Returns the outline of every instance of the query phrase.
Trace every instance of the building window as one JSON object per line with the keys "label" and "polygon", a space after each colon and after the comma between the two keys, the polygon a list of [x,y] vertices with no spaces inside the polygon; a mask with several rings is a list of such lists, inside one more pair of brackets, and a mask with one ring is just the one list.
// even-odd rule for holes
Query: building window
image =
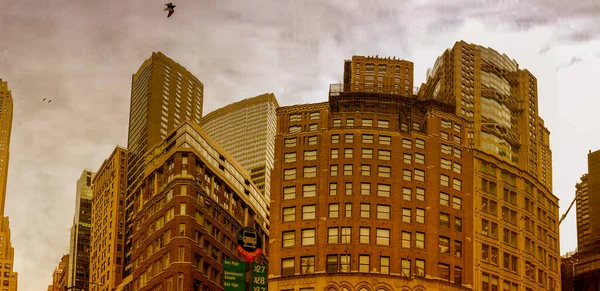
{"label": "building window", "polygon": [[424,277],[425,275],[425,261],[421,259],[416,259],[415,262],[416,276],[420,277]]}
{"label": "building window", "polygon": [[295,269],[294,262],[294,258],[286,258],[281,260],[281,272],[282,276],[290,276],[294,275],[294,267]]}
{"label": "building window", "polygon": [[332,218],[338,218],[339,216],[339,204],[337,203],[333,203],[329,204],[329,217]]}
{"label": "building window", "polygon": [[423,209],[417,208],[416,211],[416,215],[415,219],[416,223],[419,223],[424,224],[425,222],[425,210]]}
{"label": "building window", "polygon": [[411,275],[410,266],[411,268],[411,261],[403,258],[402,260],[401,258],[401,276],[408,277],[412,276]]}
{"label": "building window", "polygon": [[440,192],[440,205],[449,206],[449,203],[450,195],[446,193]]}
{"label": "building window", "polygon": [[390,244],[390,231],[389,229],[377,228],[376,231],[376,244],[379,245],[385,245],[389,246]]}
{"label": "building window", "polygon": [[462,199],[458,197],[453,196],[455,197],[451,198],[453,199],[453,206],[451,206],[455,209],[460,210],[462,209]]}
{"label": "building window", "polygon": [[346,120],[346,126],[350,127],[354,126],[354,119],[350,118],[349,118],[347,119]]}
{"label": "building window", "polygon": [[404,248],[411,248],[411,234],[410,232],[402,231],[402,236],[401,247]]}
{"label": "building window", "polygon": [[440,213],[439,216],[439,225],[442,227],[449,228],[450,226],[450,215],[445,213]]}
{"label": "building window", "polygon": [[411,149],[412,147],[412,141],[408,139],[402,139],[402,147],[404,148]]}
{"label": "building window", "polygon": [[327,255],[327,259],[326,264],[327,264],[326,268],[326,272],[329,273],[334,273],[338,272],[338,255]]}
{"label": "building window", "polygon": [[346,143],[352,144],[354,139],[353,140],[354,135],[352,134],[345,134],[344,136],[345,140],[345,144]]}
{"label": "building window", "polygon": [[345,185],[345,195],[350,196],[353,194],[353,186],[352,182],[346,182]]}
{"label": "building window", "polygon": [[390,257],[386,256],[380,256],[380,273],[383,274],[389,274],[390,272]]}
{"label": "building window", "polygon": [[331,143],[334,144],[339,144],[340,136],[339,134],[335,134],[331,136]]}
{"label": "building window", "polygon": [[308,220],[315,219],[316,217],[316,206],[314,205],[304,205],[302,208],[302,219],[304,220]]}
{"label": "building window", "polygon": [[309,136],[308,139],[308,145],[316,145],[317,143],[317,136]]}
{"label": "building window", "polygon": [[447,159],[443,158],[441,158],[441,168],[443,169],[447,169],[447,170],[451,169],[451,161]]}
{"label": "building window", "polygon": [[320,112],[311,112],[309,115],[310,120],[315,120],[320,118]]}
{"label": "building window", "polygon": [[439,237],[439,241],[438,246],[439,248],[439,252],[443,253],[450,254],[450,239],[446,237],[440,236]]}
{"label": "building window", "polygon": [[417,187],[416,190],[416,200],[421,201],[425,201],[425,190],[426,189]]}
{"label": "building window", "polygon": [[390,197],[391,195],[391,185],[382,184],[378,184],[377,187],[378,187],[377,192],[377,196],[382,197]]}
{"label": "building window", "polygon": [[290,126],[289,129],[289,131],[287,132],[292,133],[297,133],[301,131],[301,126]]}
{"label": "building window", "polygon": [[448,187],[449,185],[449,176],[441,174],[440,177],[440,185]]}
{"label": "building window", "polygon": [[361,183],[361,195],[368,196],[371,194],[371,184],[369,183]]}
{"label": "building window", "polygon": [[337,194],[337,185],[339,184],[335,183],[330,183],[329,186],[329,195],[334,196],[338,195]]}
{"label": "building window", "polygon": [[370,171],[371,167],[370,165],[361,165],[361,175],[364,176],[369,176],[371,175]]}
{"label": "building window", "polygon": [[490,263],[494,265],[498,265],[498,248],[484,244],[482,244],[481,257],[484,262]]}
{"label": "building window", "polygon": [[[454,269],[454,283],[460,285],[462,285],[462,268],[455,266]],[[508,287],[507,289],[503,289],[508,291]],[[497,290],[499,289],[494,289]],[[493,288],[492,290],[494,290]]]}
{"label": "building window", "polygon": [[338,165],[330,165],[330,175],[333,176],[338,176]]}
{"label": "building window", "polygon": [[391,213],[390,206],[388,205],[377,205],[377,217],[378,219],[382,219],[389,220],[390,218],[390,211]]}
{"label": "building window", "polygon": [[425,179],[425,173],[424,171],[419,169],[415,169],[415,178],[414,176],[415,181],[424,181]]}
{"label": "building window", "polygon": [[455,230],[458,232],[462,232],[462,219],[457,217],[455,217]]}
{"label": "building window", "polygon": [[331,151],[330,158],[333,159],[337,159],[339,156],[339,149],[331,149]]}
{"label": "building window", "polygon": [[458,158],[461,158],[462,152],[460,149],[456,148],[454,148],[454,156]]}
{"label": "building window", "polygon": [[373,149],[369,148],[362,148],[362,153],[361,157],[364,159],[371,159],[373,156]]}
{"label": "building window", "polygon": [[391,136],[379,136],[379,144],[382,145],[391,145]]}
{"label": "building window", "polygon": [[421,139],[417,138],[416,140],[415,138],[415,147],[420,149],[424,149],[425,147],[425,141]]}
{"label": "building window", "polygon": [[391,160],[391,151],[387,150],[378,150],[378,156],[379,160],[383,160],[387,161]]}
{"label": "building window", "polygon": [[304,151],[304,160],[307,161],[312,160],[316,160],[317,156],[317,151],[315,150],[310,150],[308,151]]}
{"label": "building window", "polygon": [[454,253],[456,257],[462,257],[462,242],[460,241],[456,241],[455,239],[454,246]]}
{"label": "building window", "polygon": [[498,227],[497,223],[491,222],[485,219],[482,219],[482,234],[495,238],[497,238],[497,227]]}
{"label": "building window", "polygon": [[290,169],[285,169],[284,172],[284,180],[291,180],[296,179],[296,169],[294,168]]}
{"label": "building window", "polygon": [[459,173],[457,174],[461,174],[462,170],[462,168],[461,164],[454,162],[453,167],[454,172]]}
{"label": "building window", "polygon": [[316,184],[310,184],[306,185],[303,185],[303,197],[315,197],[316,195]]}
{"label": "building window", "polygon": [[295,162],[296,160],[296,152],[289,152],[284,154],[284,162],[287,163]]}
{"label": "building window", "polygon": [[441,147],[441,152],[444,154],[452,154],[452,147],[448,145],[444,144],[442,144]]}
{"label": "building window", "polygon": [[289,138],[285,139],[285,147],[295,147],[297,144],[297,138]]}
{"label": "building window", "polygon": [[304,167],[303,172],[303,177],[306,178],[312,178],[316,177],[316,166],[311,166],[313,167]]}
{"label": "building window", "polygon": [[462,189],[462,181],[458,179],[454,178],[453,179],[453,189],[458,190],[456,191],[461,191]]}
{"label": "building window", "polygon": [[361,203],[360,206],[361,208],[360,213],[360,217],[363,218],[369,218],[370,216],[370,204],[365,203]]}
{"label": "building window", "polygon": [[316,131],[318,128],[317,124],[310,124],[309,127],[309,131]]}
{"label": "building window", "polygon": [[352,203],[345,203],[345,217],[349,218],[352,217]]}
{"label": "building window", "polygon": [[296,208],[294,207],[285,207],[287,208],[283,208],[283,221],[286,222],[290,222],[295,221],[295,213]]}
{"label": "building window", "polygon": [[344,149],[344,158],[349,158],[349,159],[353,158],[353,149],[351,148],[348,148]]}
{"label": "building window", "polygon": [[305,257],[301,257],[301,274],[313,274],[315,271],[315,257],[313,256],[307,256]]}
{"label": "building window", "polygon": [[305,229],[301,230],[302,245],[304,246],[309,245],[314,245],[315,243],[316,230],[313,228],[311,229]]}
{"label": "building window", "polygon": [[344,176],[351,176],[353,172],[353,165],[351,164],[345,164],[344,167]]}
{"label": "building window", "polygon": [[406,181],[412,181],[412,172],[413,171],[404,169],[403,172],[403,180]]}
{"label": "building window", "polygon": [[351,243],[351,232],[352,228],[350,227],[341,227],[341,243]]}
{"label": "building window", "polygon": [[293,114],[289,116],[289,121],[292,122],[297,122],[301,121],[301,114]]}
{"label": "building window", "polygon": [[362,137],[362,142],[365,144],[372,144],[374,139],[374,136],[371,134],[363,134]]}
{"label": "building window", "polygon": [[351,255],[340,255],[340,267],[339,272],[350,272]]}
{"label": "building window", "polygon": [[404,153],[403,156],[403,162],[406,164],[411,164],[412,162],[412,155],[408,153]]}
{"label": "building window", "polygon": [[372,127],[373,125],[373,120],[371,119],[364,119],[363,117],[362,122],[362,126],[365,127]]}
{"label": "building window", "polygon": [[370,244],[370,228],[368,227],[360,227],[359,230],[359,243],[364,244]]}
{"label": "building window", "polygon": [[364,273],[369,273],[370,269],[370,259],[369,255],[359,255],[359,270],[357,271]]}
{"label": "building window", "polygon": [[333,119],[333,127],[340,127],[341,125],[341,119]]}
{"label": "building window", "polygon": [[337,227],[329,227],[328,230],[328,243],[331,244],[337,244],[339,241],[339,228]]}
{"label": "building window", "polygon": [[415,248],[424,249],[425,249],[425,234],[421,232],[416,232],[415,243]]}
{"label": "building window", "polygon": [[402,221],[406,223],[411,223],[412,211],[410,208],[403,208],[402,215]]}
{"label": "building window", "polygon": [[282,234],[282,243],[283,241],[282,247],[291,247],[295,245],[295,231],[291,230],[293,231],[284,231]]}
{"label": "building window", "polygon": [[412,199],[412,189],[410,188],[403,188],[403,200],[407,201],[411,201]]}
{"label": "building window", "polygon": [[296,187],[294,186],[290,186],[292,187],[284,187],[283,191],[284,193],[284,195],[283,199],[285,200],[294,199],[296,198]]}
{"label": "building window", "polygon": [[440,276],[441,279],[444,280],[449,281],[450,279],[450,267],[448,264],[438,263],[438,268]]}
{"label": "building window", "polygon": [[420,164],[424,164],[425,156],[423,154],[415,153],[415,163]]}
{"label": "building window", "polygon": [[378,166],[378,177],[384,177],[388,178],[391,177],[391,167],[385,166]]}

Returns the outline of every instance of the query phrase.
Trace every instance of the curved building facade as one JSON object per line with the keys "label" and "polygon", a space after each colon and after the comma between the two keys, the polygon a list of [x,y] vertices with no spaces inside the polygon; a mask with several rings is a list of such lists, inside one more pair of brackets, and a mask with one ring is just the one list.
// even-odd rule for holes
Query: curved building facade
{"label": "curved building facade", "polygon": [[[560,290],[560,283],[558,215],[558,198],[552,194],[552,159],[549,144],[549,132],[539,115],[538,108],[537,79],[528,70],[520,69],[516,61],[492,49],[461,41],[443,53],[428,74],[426,83],[421,86],[419,97],[456,105],[456,114],[469,121],[472,127],[474,162],[474,248],[474,272],[475,287],[479,290]],[[446,124],[446,132],[452,128]]]}
{"label": "curved building facade", "polygon": [[[392,94],[351,92],[344,92],[341,85],[332,85],[329,102],[285,107],[277,109],[278,126],[275,147],[275,161],[272,186],[269,290],[381,291],[404,290],[470,290],[473,281],[472,210],[472,152],[469,148],[468,123],[454,114],[454,107],[435,101],[424,101]],[[440,135],[443,122],[451,122],[453,129],[447,137]]]}

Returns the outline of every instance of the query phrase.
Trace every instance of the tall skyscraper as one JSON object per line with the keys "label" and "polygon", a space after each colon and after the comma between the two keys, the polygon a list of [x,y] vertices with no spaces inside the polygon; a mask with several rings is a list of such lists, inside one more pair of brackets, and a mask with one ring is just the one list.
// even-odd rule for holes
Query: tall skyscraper
{"label": "tall skyscraper", "polygon": [[199,124],[201,122],[203,99],[203,84],[181,65],[159,52],[153,52],[151,57],[145,61],[132,78],[131,103],[130,109],[128,143],[128,159],[127,184],[125,216],[125,276],[130,275],[132,266],[128,254],[132,247],[131,242],[133,232],[131,219],[134,208],[134,201],[139,200],[132,189],[138,187],[144,173],[145,154],[151,148],[165,139],[167,134],[186,120],[191,120]]}
{"label": "tall skyscraper", "polygon": [[211,112],[202,118],[202,128],[239,163],[250,173],[253,182],[265,196],[270,197],[270,183],[273,160],[274,142],[276,130],[276,110],[279,106],[274,94],[265,94],[242,100]]}
{"label": "tall skyscraper", "polygon": [[92,182],[94,174],[91,170],[85,169],[77,181],[76,196],[75,215],[73,221],[73,225],[71,229],[70,250],[70,256],[69,256],[67,288],[71,288],[76,291],[89,291],[89,274],[90,252],[90,240],[92,212],[92,199],[93,195],[92,188]]}
{"label": "tall skyscraper", "polygon": [[122,282],[124,266],[124,248],[125,216],[124,216],[127,167],[127,149],[117,146],[108,159],[103,162],[92,181],[92,189],[93,193],[92,206],[91,246],[90,267],[90,282],[97,283],[90,286],[90,291],[113,291]]}
{"label": "tall skyscraper", "polygon": [[7,82],[0,79],[0,263],[2,267],[2,271],[0,274],[0,281],[2,281],[2,288],[11,291],[16,291],[18,282],[18,274],[13,272],[14,262],[14,249],[12,246],[10,233],[9,218],[4,216],[6,197],[6,188],[8,176],[9,154],[10,140],[12,127],[13,109],[13,104],[12,93],[8,88]]}
{"label": "tall skyscraper", "polygon": [[[135,229],[132,236],[131,262],[133,266],[130,277],[132,290],[146,291],[151,290],[209,291],[222,290],[223,259],[241,260],[241,256],[235,247],[237,243],[236,233],[242,227],[251,227],[257,230],[264,243],[268,241],[268,200],[250,181],[250,175],[228,153],[219,146],[195,122],[186,121],[170,133],[165,140],[151,148],[143,165],[145,170],[142,177],[131,190],[136,198],[131,218]],[[267,263],[268,248],[264,248],[265,253],[258,258],[257,263]]]}
{"label": "tall skyscraper", "polygon": [[[551,155],[549,147],[549,134],[537,112],[537,82],[527,70],[520,70],[515,62],[489,48],[459,42],[437,60],[418,96],[385,89],[391,66],[373,58],[355,58],[344,69],[353,71],[352,90],[341,84],[330,87],[329,102],[279,108],[271,198],[270,288],[302,290],[437,290],[559,290],[558,199],[551,193]],[[381,92],[376,89],[379,85],[362,83],[384,79]]]}

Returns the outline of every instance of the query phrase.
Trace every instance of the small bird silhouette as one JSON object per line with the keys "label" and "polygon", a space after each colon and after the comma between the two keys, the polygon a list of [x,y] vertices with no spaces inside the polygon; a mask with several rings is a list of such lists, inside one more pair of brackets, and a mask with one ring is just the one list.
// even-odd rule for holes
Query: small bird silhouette
{"label": "small bird silhouette", "polygon": [[167,6],[164,10],[164,11],[168,11],[168,17],[167,15],[168,19],[174,12],[174,7],[175,9],[176,5],[173,5],[171,1],[170,3],[165,4],[165,6]]}
{"label": "small bird silhouette", "polygon": [[49,100],[48,103],[52,102],[52,100]]}
{"label": "small bird silhouette", "polygon": [[44,101],[48,98],[43,98],[42,101]]}

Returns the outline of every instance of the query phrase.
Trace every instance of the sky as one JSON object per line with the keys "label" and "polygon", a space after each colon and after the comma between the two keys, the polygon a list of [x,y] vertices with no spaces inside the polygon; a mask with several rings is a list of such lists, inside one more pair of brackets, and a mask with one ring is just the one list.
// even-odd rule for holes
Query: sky
{"label": "sky", "polygon": [[[161,51],[188,69],[205,85],[204,114],[227,104],[272,91],[282,106],[326,101],[329,84],[342,81],[343,61],[354,55],[396,56],[414,62],[415,85],[420,85],[437,57],[460,40],[493,48],[515,60],[538,78],[539,112],[550,132],[553,166],[553,191],[560,199],[560,214],[564,213],[574,197],[575,184],[587,169],[587,152],[600,149],[600,121],[597,113],[600,102],[596,87],[600,73],[600,5],[599,1],[507,0],[416,0],[412,1],[310,0],[269,1],[263,0],[172,0],[176,6],[174,16],[167,19],[162,0],[85,1],[49,0],[0,0],[0,78],[7,82],[14,98],[14,113],[8,181],[6,213],[10,218],[16,270],[19,274],[19,291],[45,290],[60,259],[69,250],[69,230],[72,224],[75,205],[76,181],[85,167],[96,171],[117,145],[126,146],[131,76],[154,51]],[[575,207],[561,226],[561,255],[576,248]],[[53,99],[52,103],[41,102],[43,98]]]}

